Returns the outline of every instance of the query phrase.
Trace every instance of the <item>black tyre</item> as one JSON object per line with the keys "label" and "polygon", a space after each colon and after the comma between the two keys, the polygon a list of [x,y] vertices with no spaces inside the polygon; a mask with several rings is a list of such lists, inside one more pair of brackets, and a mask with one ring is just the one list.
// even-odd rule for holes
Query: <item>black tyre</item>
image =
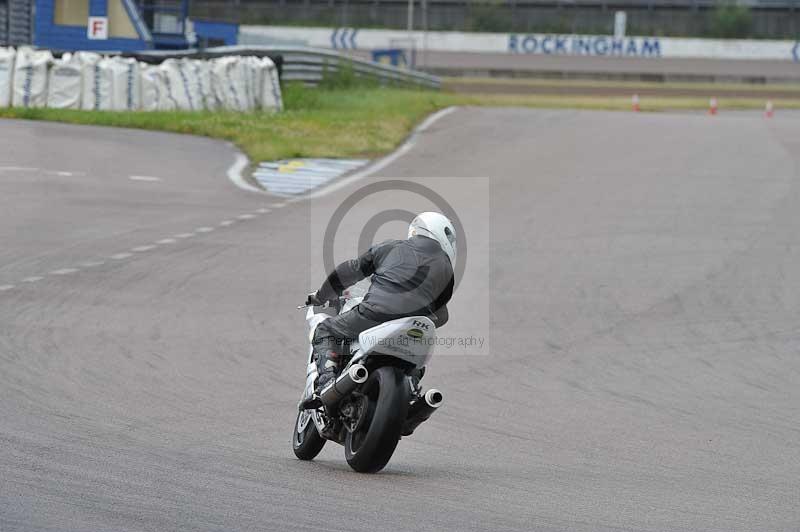
{"label": "black tyre", "polygon": [[[326,440],[320,436],[315,423],[311,417],[311,411],[302,411],[297,414],[292,440],[294,453],[300,460],[313,460],[319,453],[325,444]],[[304,428],[300,429],[302,423],[306,424]]]}
{"label": "black tyre", "polygon": [[366,410],[358,428],[353,432],[348,432],[345,441],[345,456],[348,463],[356,472],[373,473],[382,470],[390,459],[397,445],[408,410],[408,390],[404,374],[395,367],[381,367],[370,374],[362,389],[366,402],[365,406]]}

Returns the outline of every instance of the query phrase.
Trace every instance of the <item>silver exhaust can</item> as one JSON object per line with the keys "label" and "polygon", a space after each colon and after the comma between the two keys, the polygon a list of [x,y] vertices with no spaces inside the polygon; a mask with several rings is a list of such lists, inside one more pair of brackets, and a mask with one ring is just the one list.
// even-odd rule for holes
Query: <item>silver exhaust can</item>
{"label": "silver exhaust can", "polygon": [[330,385],[320,392],[319,398],[325,407],[329,409],[333,408],[346,396],[353,392],[358,386],[366,381],[369,375],[368,370],[362,364],[354,364]]}

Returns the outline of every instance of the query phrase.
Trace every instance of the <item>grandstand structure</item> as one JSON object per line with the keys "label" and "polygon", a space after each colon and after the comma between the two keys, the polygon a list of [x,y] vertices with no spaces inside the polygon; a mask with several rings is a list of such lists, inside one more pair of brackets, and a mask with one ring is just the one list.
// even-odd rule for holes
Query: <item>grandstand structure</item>
{"label": "grandstand structure", "polygon": [[[0,0],[0,45],[15,45],[32,44],[44,47],[67,50],[90,49],[103,50],[180,49],[188,46],[186,22],[189,10],[189,0]],[[104,19],[108,35],[102,39],[93,39],[88,36],[89,19],[98,17]]]}

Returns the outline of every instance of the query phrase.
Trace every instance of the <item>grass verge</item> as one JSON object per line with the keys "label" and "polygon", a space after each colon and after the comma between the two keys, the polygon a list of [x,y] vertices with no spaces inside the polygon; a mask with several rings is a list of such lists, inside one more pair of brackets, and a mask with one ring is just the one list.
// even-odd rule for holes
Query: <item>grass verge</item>
{"label": "grass verge", "polygon": [[[430,91],[367,87],[309,89],[298,86],[289,86],[284,89],[285,111],[279,114],[257,113],[172,111],[166,112],[112,112],[11,108],[0,109],[0,118],[36,119],[90,125],[134,128],[200,135],[231,141],[241,148],[254,162],[297,157],[373,157],[384,154],[395,148],[426,115],[450,105],[501,106],[611,110],[630,110],[630,98],[585,96],[456,94]],[[659,111],[676,109],[705,110],[709,100],[702,98],[643,98],[641,104],[643,111]],[[731,109],[763,109],[764,102],[760,99],[720,99],[720,112]],[[781,102],[777,112],[786,108],[800,109],[800,99]]]}

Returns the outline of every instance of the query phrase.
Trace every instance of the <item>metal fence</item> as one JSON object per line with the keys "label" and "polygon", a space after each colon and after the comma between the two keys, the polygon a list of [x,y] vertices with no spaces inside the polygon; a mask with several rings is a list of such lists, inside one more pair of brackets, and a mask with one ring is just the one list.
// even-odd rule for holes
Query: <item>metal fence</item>
{"label": "metal fence", "polygon": [[6,46],[8,43],[8,31],[7,4],[2,0],[0,0],[0,46]]}
{"label": "metal fence", "polygon": [[[415,0],[414,27],[421,30],[426,24],[429,30],[448,31],[533,32],[562,33],[605,34],[613,33],[614,11],[622,9],[628,13],[628,34],[685,37],[720,37],[715,6],[725,2],[721,0],[426,0],[427,9],[423,10],[419,0]],[[223,2],[215,0],[195,0],[192,5],[193,16],[252,24],[405,29],[408,21],[408,0],[265,0],[257,2]],[[800,0],[749,0],[746,5],[750,6],[748,27],[741,37],[795,39],[800,33]]]}
{"label": "metal fence", "polygon": [[33,0],[9,0],[7,6],[8,31],[7,42],[12,45],[18,46],[32,43],[33,13]]}
{"label": "metal fence", "polygon": [[379,84],[439,89],[441,85],[440,79],[436,76],[412,70],[408,70],[343,55],[334,51],[298,46],[225,46],[205,49],[201,51],[152,51],[136,53],[138,57],[164,58],[169,57],[197,57],[206,58],[230,55],[248,55],[278,57],[282,57],[281,78],[283,82],[300,82],[310,85],[317,85],[327,77],[335,77],[342,69],[346,69],[361,78],[373,80]]}

